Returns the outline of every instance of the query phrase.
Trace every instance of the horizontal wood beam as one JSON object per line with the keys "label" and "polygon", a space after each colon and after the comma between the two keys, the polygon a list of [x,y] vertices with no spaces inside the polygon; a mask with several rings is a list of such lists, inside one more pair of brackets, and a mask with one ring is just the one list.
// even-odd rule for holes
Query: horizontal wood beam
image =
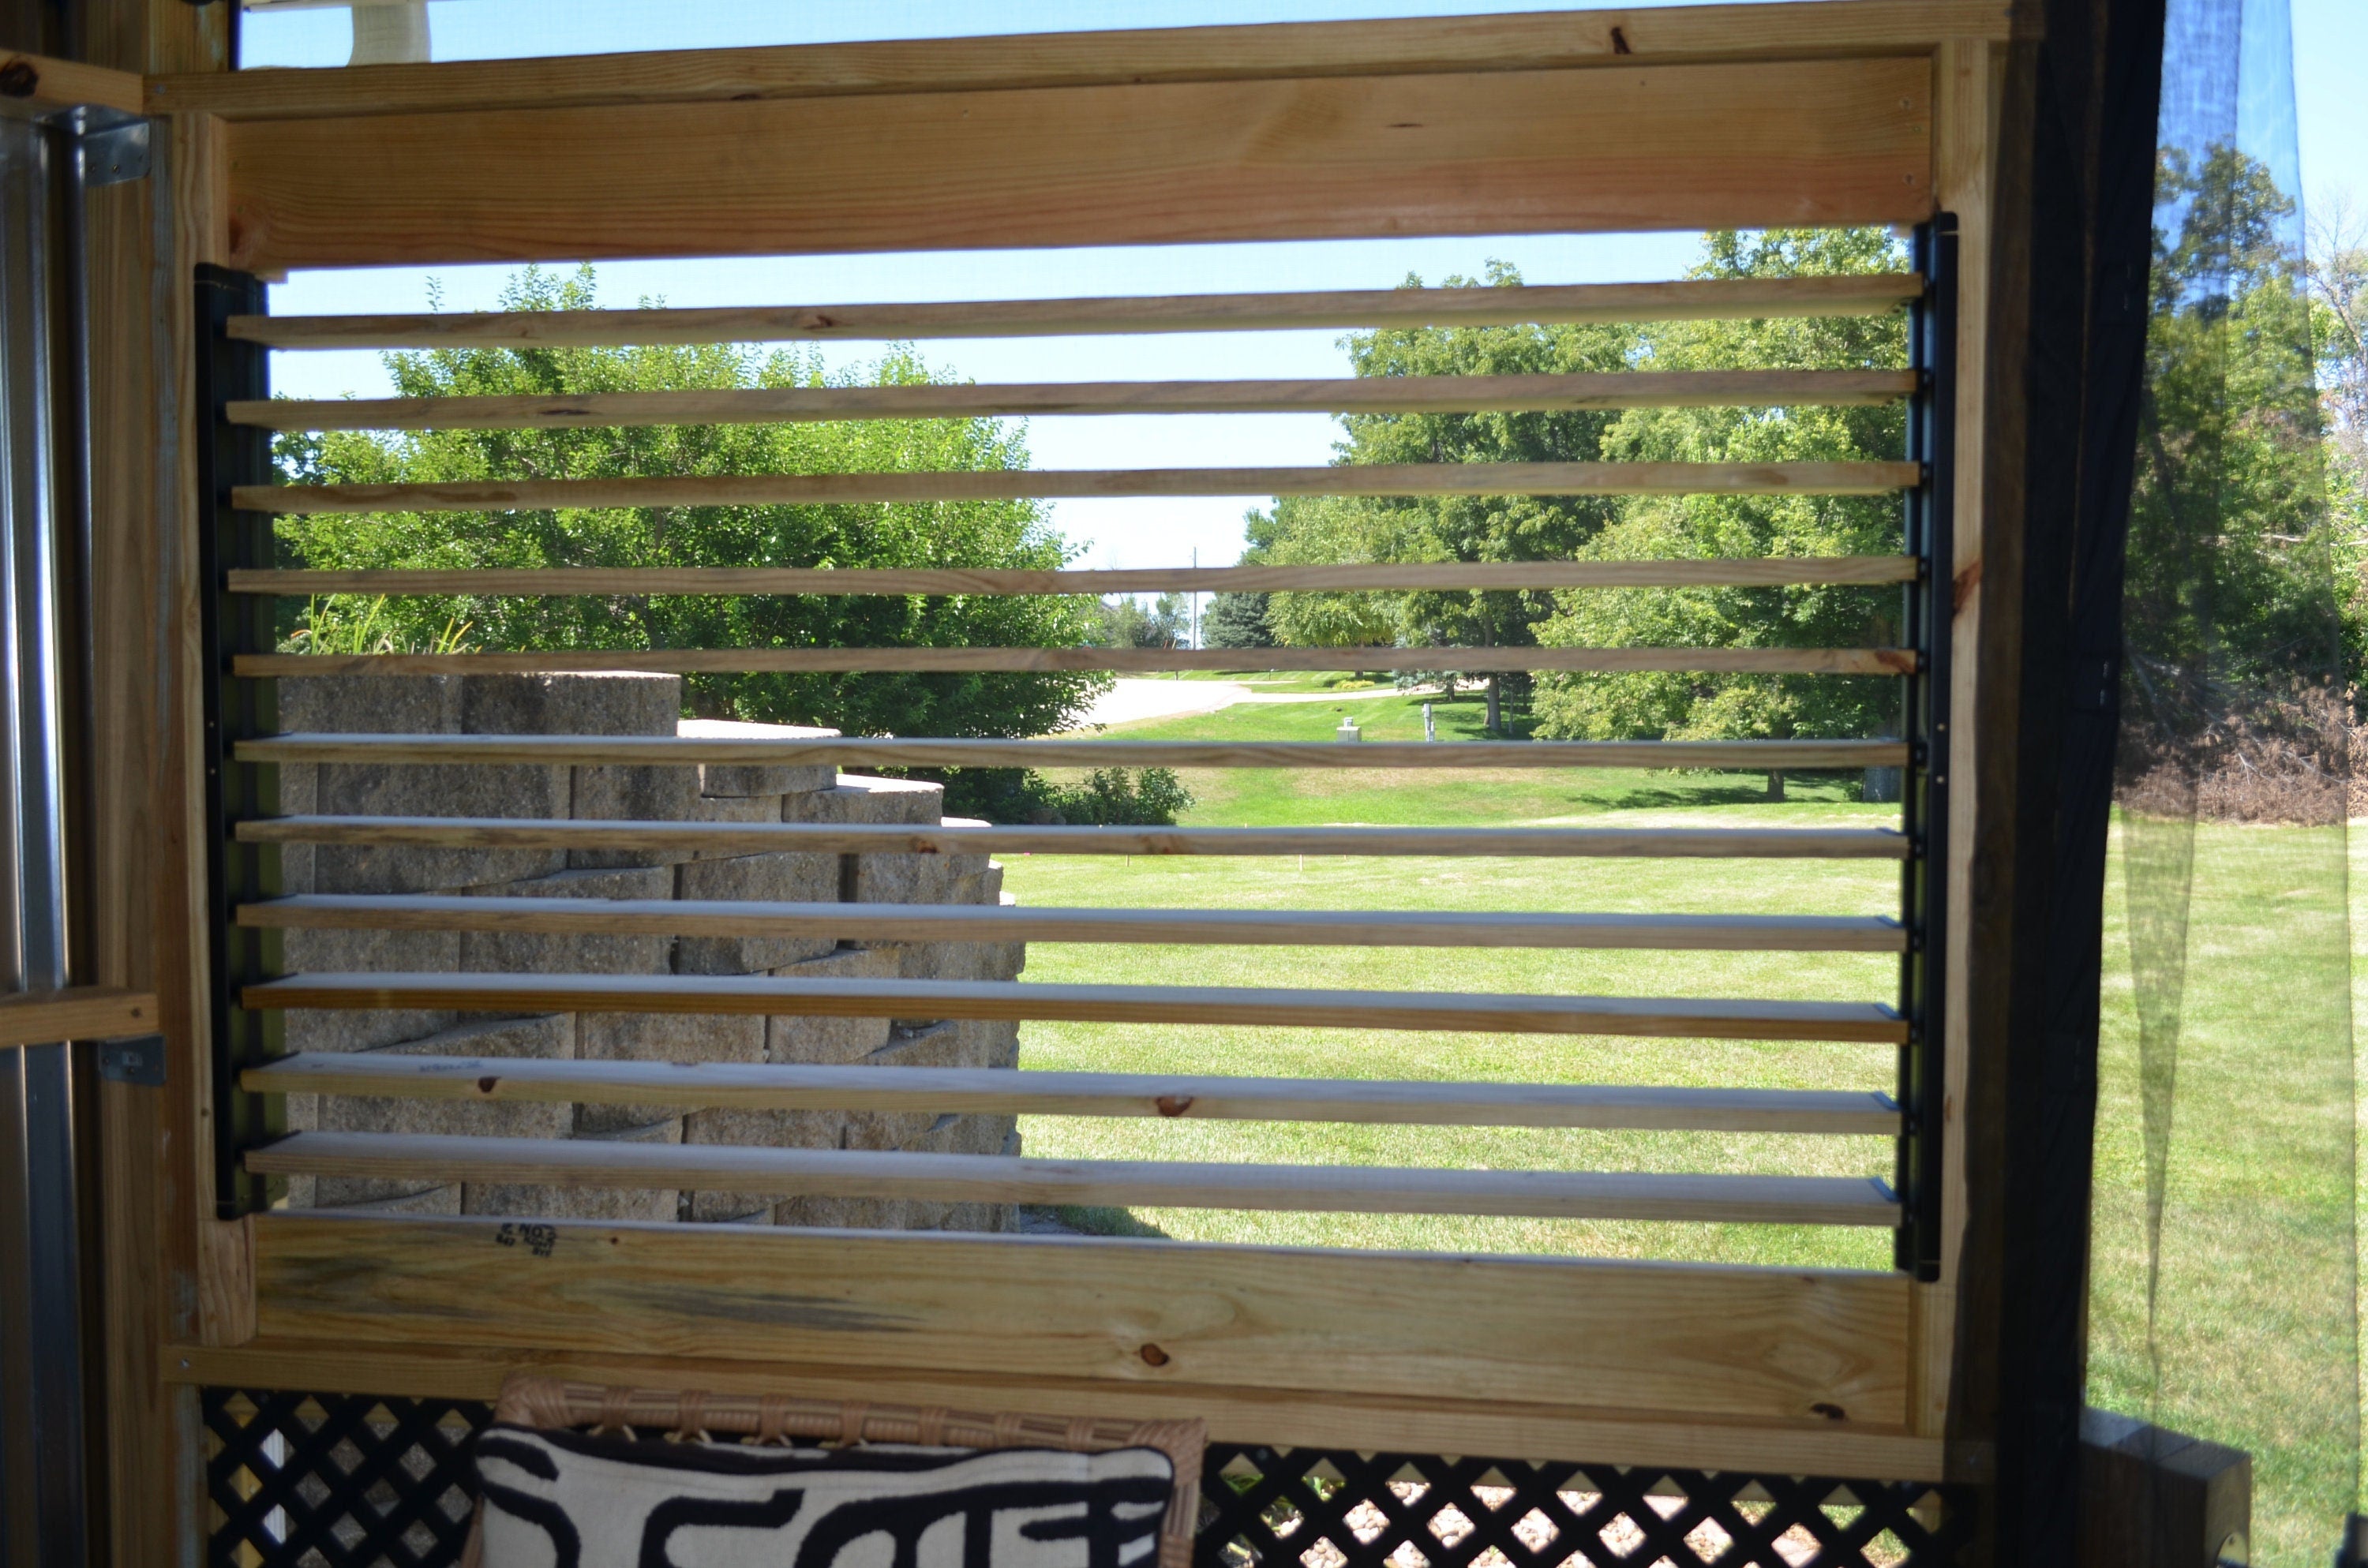
{"label": "horizontal wood beam", "polygon": [[1369,563],[1059,571],[982,568],[620,568],[288,570],[239,568],[226,574],[231,593],[311,595],[336,593],[480,597],[760,595],[765,594],[955,596],[1008,594],[1406,590],[1542,589],[1577,587],[1772,586],[1831,584],[1885,585],[1913,581],[1919,568],[1912,556],[1882,555],[1645,561]]}
{"label": "horizontal wood beam", "polygon": [[154,993],[111,987],[89,986],[0,994],[0,1048],[154,1032],[160,1027],[160,1016]]}
{"label": "horizontal wood beam", "polygon": [[1503,1126],[1896,1137],[1900,1109],[1886,1095],[1864,1092],[1485,1083],[1282,1079],[973,1069],[449,1057],[367,1052],[297,1054],[244,1072],[242,1085],[252,1092],[359,1095],[437,1100],[656,1105],[774,1110],[820,1109],[1445,1126]]}
{"label": "horizontal wood beam", "polygon": [[1907,1281],[1891,1273],[1495,1257],[1380,1255],[1094,1237],[973,1236],[553,1221],[547,1256],[501,1242],[498,1221],[268,1213],[253,1218],[258,1335],[332,1346],[349,1355],[458,1342],[538,1355],[692,1356],[728,1360],[940,1369],[1028,1378],[1108,1379],[1150,1392],[1172,1384],[1360,1395],[1531,1402],[1562,1390],[1604,1411],[1796,1423],[1809,1431],[1897,1433],[1904,1426]]}
{"label": "horizontal wood beam", "polygon": [[1908,840],[1896,830],[1842,828],[1383,828],[1379,827],[1173,828],[1010,825],[928,826],[791,824],[669,824],[623,820],[566,820],[299,815],[242,822],[233,830],[239,843],[548,849],[623,849],[677,854],[833,853],[1130,855],[1485,857],[1871,859],[1905,859]]}
{"label": "horizontal wood beam", "polygon": [[233,674],[255,677],[473,674],[630,670],[657,673],[778,671],[800,672],[1176,671],[1303,670],[1683,672],[1902,676],[1915,673],[1919,655],[1907,649],[1454,647],[1341,647],[1285,649],[905,647],[879,648],[738,648],[621,650],[575,649],[498,653],[337,654],[241,654],[233,659]]}
{"label": "horizontal wood beam", "polygon": [[1733,226],[1913,222],[1931,214],[1931,60],[1922,57],[1188,83],[230,121],[224,130],[230,264],[251,270],[677,256],[807,254],[1514,233],[1625,232]]}
{"label": "horizontal wood beam", "polygon": [[1683,1222],[1894,1226],[1900,1208],[1885,1185],[1875,1178],[1445,1169],[1137,1161],[1056,1161],[995,1155],[303,1131],[245,1153],[249,1172],[382,1180],[732,1191],[779,1196],[875,1197],[928,1201],[1174,1207],[1281,1211],[1395,1213]]}
{"label": "horizontal wood beam", "polygon": [[1100,908],[882,903],[368,894],[307,894],[239,905],[235,920],[244,927],[284,929],[380,929],[701,937],[804,937],[858,942],[1072,942],[1076,943],[1899,952],[1906,949],[1906,930],[1895,918],[1865,916]]}
{"label": "horizontal wood beam", "polygon": [[1362,768],[1604,767],[1816,770],[1905,766],[1907,744],[1882,740],[1767,741],[1240,743],[1036,739],[1023,740],[837,737],[814,739],[738,740],[674,736],[620,736],[293,733],[236,743],[233,755],[242,763],[353,762],[384,765],[478,765],[493,763],[625,765],[863,765],[903,767],[1104,767]]}
{"label": "horizontal wood beam", "polygon": [[1733,463],[1419,463],[1281,468],[1052,471],[1028,469],[640,477],[612,479],[234,485],[232,504],[241,509],[276,514],[503,511],[1077,498],[1147,498],[1223,495],[1768,494],[1880,495],[1913,487],[1922,480],[1920,463],[1883,461]]}
{"label": "horizontal wood beam", "polygon": [[1606,284],[1497,286],[948,302],[289,316],[237,315],[225,323],[228,337],[283,349],[606,347],[805,340],[894,341],[1018,336],[1589,323],[1884,314],[1922,294],[1923,279],[1913,273]]}
{"label": "horizontal wood beam", "polygon": [[1476,1401],[1444,1393],[1401,1396],[925,1369],[515,1348],[454,1344],[336,1343],[264,1335],[234,1346],[169,1342],[156,1349],[164,1381],[175,1384],[492,1401],[513,1370],[625,1387],[764,1393],[791,1390],[828,1399],[916,1403],[953,1399],[994,1408],[1133,1419],[1203,1418],[1212,1441],[1427,1453],[1478,1453],[1499,1449],[1546,1460],[1939,1482],[1945,1477],[1942,1441],[1854,1422],[1759,1422],[1622,1411],[1508,1399]]}
{"label": "horizontal wood beam", "polygon": [[1601,410],[1679,406],[1863,405],[1895,401],[1916,390],[1916,372],[1879,370],[1730,370],[1525,375],[1396,376],[1273,381],[917,385],[711,389],[551,396],[496,395],[313,400],[273,399],[231,402],[223,415],[233,425],[282,431],[588,428],[1014,416],[1308,412],[1380,415],[1429,413]]}
{"label": "horizontal wood beam", "polygon": [[1155,1023],[1896,1043],[1906,1039],[1906,1024],[1892,1007],[1873,1003],[1172,986],[731,976],[370,972],[300,974],[245,987],[242,1005],[254,1009],[416,1009],[507,1012],[611,1012]]}
{"label": "horizontal wood beam", "polygon": [[142,78],[137,74],[78,62],[20,51],[0,51],[0,118],[42,119],[79,108],[105,108],[133,115],[145,114]]}
{"label": "horizontal wood beam", "polygon": [[1143,29],[689,51],[657,51],[577,57],[160,75],[147,79],[147,113],[205,112],[233,120],[540,107],[579,107],[1398,73],[1518,71],[1929,53],[1947,39],[2006,40],[2011,8],[2001,0],[1830,0],[1822,5],[1723,6],[1317,23]]}

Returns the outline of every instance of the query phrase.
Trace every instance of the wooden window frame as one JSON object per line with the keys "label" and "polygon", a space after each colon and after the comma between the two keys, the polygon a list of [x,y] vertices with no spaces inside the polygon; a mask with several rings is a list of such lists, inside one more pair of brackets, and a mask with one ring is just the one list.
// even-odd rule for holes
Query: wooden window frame
{"label": "wooden window frame", "polygon": [[[1976,814],[1970,793],[1949,824],[1944,1239],[1940,1277],[1583,1260],[1376,1256],[1096,1238],[893,1236],[578,1225],[549,1258],[495,1244],[495,1221],[214,1213],[199,703],[197,532],[212,516],[193,458],[211,428],[188,385],[195,348],[187,280],[203,261],[273,274],[295,267],[739,254],[1921,221],[1952,212],[1961,233],[1952,709],[1976,712],[1991,189],[2009,7],[2000,0],[1822,0],[1818,3],[1139,32],[146,77],[138,95],[159,126],[159,179],[97,212],[96,260],[125,316],[95,343],[120,471],[99,481],[98,616],[137,631],[100,654],[101,752],[116,773],[96,820],[129,834],[108,875],[144,908],[102,913],[120,949],[109,983],[154,985],[172,1057],[169,1090],[154,1103],[109,1094],[108,1258],[119,1426],[141,1424],[186,1457],[194,1432],[145,1392],[162,1381],[486,1398],[518,1367],[632,1384],[758,1390],[784,1381],[854,1397],[1004,1403],[1061,1414],[1206,1415],[1213,1438],[1942,1480],[1981,1478],[1987,1448],[1950,1422],[1968,1173],[1954,1123],[1968,1074],[1965,999],[1983,976],[1966,938]],[[1973,778],[1975,725],[1957,726],[1947,766]],[[1384,187],[1356,172],[1375,156],[1408,174]],[[794,138],[812,157],[766,160],[751,149]]]}

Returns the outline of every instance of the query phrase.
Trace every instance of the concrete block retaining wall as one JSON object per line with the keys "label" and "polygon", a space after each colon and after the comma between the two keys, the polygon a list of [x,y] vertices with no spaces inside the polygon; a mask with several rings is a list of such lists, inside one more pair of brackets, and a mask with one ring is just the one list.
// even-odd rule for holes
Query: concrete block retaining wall
{"label": "concrete block retaining wall", "polygon": [[[319,766],[280,768],[283,813],[937,824],[942,790],[934,784],[847,776],[815,767]],[[285,892],[596,898],[987,903],[1000,899],[1001,869],[983,856],[768,854],[712,857],[629,851],[544,852],[406,847],[288,846],[282,862]],[[1017,1025],[1006,1022],[641,1015],[495,1016],[427,1011],[351,1013],[298,1010],[285,1015],[285,1049],[560,1059],[1016,1067]],[[839,944],[815,939],[295,930],[284,933],[282,971],[453,971],[1013,979],[1024,964],[1024,944]],[[291,1128],[986,1153],[1018,1151],[1012,1117],[427,1101],[300,1095],[288,1105]],[[616,734],[830,733],[682,719],[677,676],[625,674],[308,678],[279,683],[280,723],[290,732]],[[290,1207],[366,1208],[416,1212],[994,1231],[1011,1228],[1011,1210],[999,1205],[477,1184],[429,1187],[374,1180],[299,1177],[290,1182]]]}

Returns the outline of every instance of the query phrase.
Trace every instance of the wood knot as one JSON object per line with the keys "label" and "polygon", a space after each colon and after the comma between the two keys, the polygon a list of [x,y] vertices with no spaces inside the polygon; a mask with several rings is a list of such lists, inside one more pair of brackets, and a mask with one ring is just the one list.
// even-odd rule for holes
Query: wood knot
{"label": "wood knot", "polygon": [[1839,1405],[1825,1402],[1817,1402],[1809,1406],[1812,1412],[1832,1421],[1842,1421],[1847,1419],[1846,1411]]}
{"label": "wood knot", "polygon": [[1952,576],[1951,600],[1952,612],[1961,612],[1980,585],[1982,577],[1982,561],[1977,558]]}
{"label": "wood knot", "polygon": [[0,65],[0,96],[14,97],[30,97],[38,88],[40,78],[38,69],[28,61],[19,58],[10,60]]}
{"label": "wood knot", "polygon": [[476,1085],[481,1093],[489,1095],[494,1093],[499,1081],[497,1076],[492,1075],[480,1076],[476,1081]]}
{"label": "wood knot", "polygon": [[1194,1103],[1194,1096],[1161,1096],[1155,1100],[1155,1105],[1163,1117],[1173,1118],[1184,1116],[1188,1113]]}
{"label": "wood knot", "polygon": [[1610,37],[1612,47],[1612,51],[1615,55],[1632,55],[1634,51],[1622,28],[1615,26],[1610,30]]}
{"label": "wood knot", "polygon": [[1139,1354],[1141,1359],[1146,1364],[1153,1367],[1159,1367],[1167,1365],[1171,1358],[1159,1346],[1155,1344],[1145,1344],[1140,1347]]}

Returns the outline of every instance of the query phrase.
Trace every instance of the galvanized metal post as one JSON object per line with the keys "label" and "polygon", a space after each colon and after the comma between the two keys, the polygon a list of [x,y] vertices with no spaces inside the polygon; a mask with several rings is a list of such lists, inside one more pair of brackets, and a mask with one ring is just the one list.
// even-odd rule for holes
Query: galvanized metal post
{"label": "galvanized metal post", "polygon": [[[61,461],[60,390],[71,384],[55,331],[64,297],[56,265],[67,144],[48,126],[0,119],[0,984],[10,990],[58,988],[68,981],[61,733],[58,540],[70,528],[71,469]],[[70,1568],[87,1560],[84,1465],[83,1314],[74,1066],[69,1045],[58,1042],[0,1051],[0,1560],[12,1568]]]}
{"label": "galvanized metal post", "polygon": [[[0,990],[52,990],[74,982],[77,851],[87,833],[74,806],[86,757],[91,630],[87,608],[90,513],[89,299],[83,234],[85,188],[146,176],[149,154],[147,122],[110,110],[80,108],[33,117],[0,114]],[[0,1050],[0,1568],[77,1568],[94,1557],[88,1497],[93,1301],[85,1298],[86,1235],[96,1218],[86,1171],[94,1158],[84,1126],[93,1108],[85,1088],[97,1063],[59,1040]]]}

